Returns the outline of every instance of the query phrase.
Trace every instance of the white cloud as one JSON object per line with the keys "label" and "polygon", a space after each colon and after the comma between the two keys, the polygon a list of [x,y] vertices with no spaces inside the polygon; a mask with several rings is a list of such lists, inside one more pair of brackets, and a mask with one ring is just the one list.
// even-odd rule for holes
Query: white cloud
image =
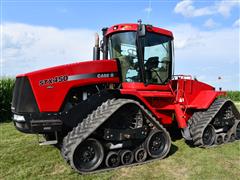
{"label": "white cloud", "polygon": [[216,23],[211,17],[210,19],[206,20],[204,24],[205,27],[210,28],[214,28],[220,25],[218,24],[220,23]]}
{"label": "white cloud", "polygon": [[240,18],[234,22],[233,27],[240,27]]}
{"label": "white cloud", "polygon": [[201,42],[199,40],[202,35],[201,35],[199,30],[193,27],[189,24],[179,24],[173,27],[169,28],[170,29],[173,31],[175,39],[175,48],[178,49],[183,49],[188,48],[192,46],[198,46]]}
{"label": "white cloud", "polygon": [[209,15],[213,14],[213,10],[209,7],[207,7],[196,9],[193,5],[193,1],[191,0],[184,0],[180,2],[175,6],[174,12],[177,13],[179,13],[186,17],[196,17],[198,16]]}
{"label": "white cloud", "polygon": [[220,1],[220,2],[216,4],[217,10],[217,12],[226,17],[230,16],[231,11],[234,7],[238,6],[239,8],[240,4],[240,1],[236,0],[235,1],[233,0],[224,0]]}
{"label": "white cloud", "polygon": [[23,73],[47,67],[79,61],[88,60],[92,59],[92,49],[94,38],[94,31],[85,29],[59,29],[52,27],[36,26],[24,24],[16,23],[4,23],[3,26],[3,47],[1,48],[3,52],[3,75],[15,75],[19,73]]}
{"label": "white cloud", "polygon": [[[14,75],[52,66],[92,59],[92,48],[94,40],[94,31],[85,29],[59,29],[52,27],[37,26],[15,23],[7,23],[3,25],[3,48],[2,46],[4,60],[3,65],[3,75]],[[225,89],[239,89],[239,29],[237,28],[216,29],[209,31],[204,31],[189,24],[180,24],[167,28],[173,31],[175,38],[175,46],[176,50],[175,57],[176,61],[175,65],[177,74],[189,74],[203,80],[203,77],[205,77],[204,81],[218,87],[222,86]],[[218,76],[232,81],[224,82],[220,82],[217,80]]]}
{"label": "white cloud", "polygon": [[[239,83],[240,85],[239,76],[239,45],[240,39],[239,30],[236,28],[226,28],[208,31],[204,31],[197,28],[189,24],[179,24],[172,27],[167,28],[172,30],[175,37],[175,60],[176,58],[175,66],[175,70],[176,74],[189,74],[195,76],[199,79],[216,87],[222,87],[225,89],[240,90]],[[218,78],[220,75],[224,80],[219,81]]]}
{"label": "white cloud", "polygon": [[208,58],[215,62],[221,62],[221,61],[225,62],[225,58],[227,58],[227,62],[230,63],[238,62],[239,56],[239,30],[235,28],[231,29],[232,28],[225,28],[216,30],[206,31],[201,30],[189,24],[180,24],[171,28],[175,37],[175,45],[176,49],[180,52],[187,52],[192,55],[198,55],[198,57],[202,57],[202,61],[208,61]]}
{"label": "white cloud", "polygon": [[194,5],[194,1],[192,0],[185,0],[178,2],[174,9],[174,12],[177,13],[181,14],[186,17],[194,17],[210,15],[216,14],[220,14],[226,17],[230,16],[231,10],[235,7],[240,5],[240,1],[230,1],[224,0],[216,2],[214,5],[200,8],[196,8]]}

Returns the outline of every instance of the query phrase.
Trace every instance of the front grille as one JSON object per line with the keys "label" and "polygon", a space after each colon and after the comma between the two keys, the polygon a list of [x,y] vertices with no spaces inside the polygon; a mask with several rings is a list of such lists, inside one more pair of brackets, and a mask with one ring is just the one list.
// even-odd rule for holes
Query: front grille
{"label": "front grille", "polygon": [[29,81],[27,77],[20,77],[16,78],[15,86],[14,88],[12,102],[12,112],[17,113],[37,112],[39,112],[33,92]]}

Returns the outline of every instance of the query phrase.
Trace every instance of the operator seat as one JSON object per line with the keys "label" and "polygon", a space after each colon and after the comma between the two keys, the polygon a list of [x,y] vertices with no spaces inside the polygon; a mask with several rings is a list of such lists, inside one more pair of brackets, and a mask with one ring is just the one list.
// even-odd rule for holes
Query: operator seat
{"label": "operator seat", "polygon": [[147,62],[145,63],[146,71],[146,76],[147,76],[146,78],[148,82],[152,83],[156,83],[160,82],[160,81],[157,75],[158,71],[159,57],[156,56],[148,58]]}

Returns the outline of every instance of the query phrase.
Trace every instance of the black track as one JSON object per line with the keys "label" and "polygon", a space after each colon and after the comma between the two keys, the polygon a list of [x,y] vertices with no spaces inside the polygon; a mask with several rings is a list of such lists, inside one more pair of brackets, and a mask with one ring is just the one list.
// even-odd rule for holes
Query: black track
{"label": "black track", "polygon": [[[237,140],[235,133],[236,131],[236,127],[240,120],[240,116],[238,111],[234,104],[231,100],[223,99],[216,99],[212,104],[206,111],[200,112],[195,112],[189,121],[190,133],[191,133],[194,146],[203,147],[212,147],[218,145],[223,144]],[[223,112],[223,106],[226,106],[224,105],[228,105],[232,106],[235,122],[233,126],[231,127],[226,131],[220,132],[216,132],[214,139],[215,139],[213,143],[210,145],[204,143],[203,133],[207,131],[206,128],[210,126],[213,126],[214,119],[222,110]]]}
{"label": "black track", "polygon": [[[82,174],[86,174],[95,172],[104,171],[117,168],[141,164],[155,160],[164,158],[168,153],[170,149],[171,145],[171,139],[169,134],[164,127],[160,125],[150,113],[141,105],[136,101],[128,99],[110,99],[105,102],[94,111],[90,114],[70,132],[68,134],[64,139],[63,141],[62,152],[61,150],[62,155],[66,161],[73,169]],[[94,132],[106,121],[110,118],[112,114],[118,110],[118,109],[127,104],[132,104],[137,105],[147,118],[150,123],[156,128],[158,129],[165,134],[168,148],[166,150],[164,155],[159,158],[153,159],[149,158],[147,161],[141,162],[136,162],[132,164],[128,165],[122,165],[117,167],[111,168],[104,167],[99,169],[95,171],[87,172],[81,171],[78,169],[76,167],[73,160],[73,155],[76,148]]]}

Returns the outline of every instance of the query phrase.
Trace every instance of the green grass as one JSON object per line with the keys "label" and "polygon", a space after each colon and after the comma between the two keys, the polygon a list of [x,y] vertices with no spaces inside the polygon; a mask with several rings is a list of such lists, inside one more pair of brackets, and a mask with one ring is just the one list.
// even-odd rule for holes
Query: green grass
{"label": "green grass", "polygon": [[234,102],[238,109],[240,110],[240,101],[238,102]]}
{"label": "green grass", "polygon": [[[76,173],[64,162],[58,150],[51,146],[39,146],[37,143],[37,138],[33,135],[24,134],[19,132],[14,128],[12,123],[0,123],[0,179],[81,179],[140,179],[217,179],[240,179],[240,141],[209,149],[191,148],[185,144],[184,140],[178,140],[174,142],[171,150],[171,154],[167,158],[143,165],[115,170],[106,172],[83,176]],[[240,103],[236,103],[239,109],[240,109]]]}

